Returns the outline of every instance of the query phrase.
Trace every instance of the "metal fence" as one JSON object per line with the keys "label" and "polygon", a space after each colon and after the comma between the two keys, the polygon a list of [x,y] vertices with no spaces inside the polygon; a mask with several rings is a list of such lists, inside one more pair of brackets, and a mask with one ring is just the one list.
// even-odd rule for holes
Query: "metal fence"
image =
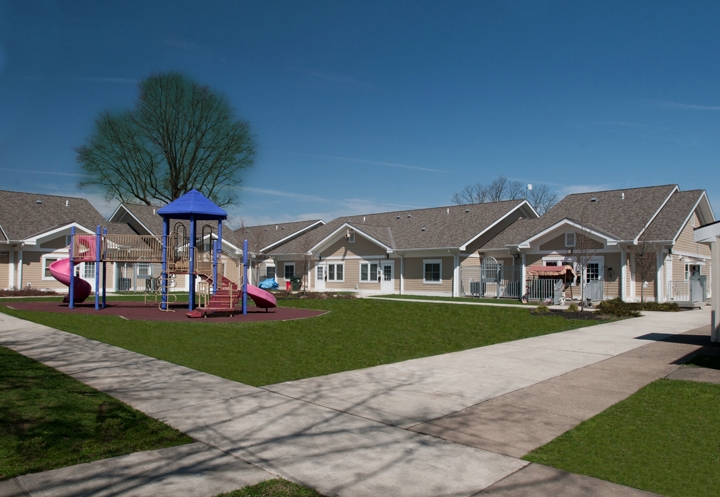
{"label": "metal fence", "polygon": [[706,276],[694,277],[689,280],[672,280],[668,281],[667,299],[671,301],[684,302],[704,302],[706,299]]}
{"label": "metal fence", "polygon": [[527,280],[527,299],[530,300],[550,301],[554,304],[557,305],[561,303],[563,289],[564,285],[563,280],[559,279],[548,279],[543,278],[539,279]]}
{"label": "metal fence", "polygon": [[522,294],[521,283],[521,267],[509,267],[499,266],[495,268],[482,267],[478,266],[474,267],[466,267],[460,266],[461,291],[461,296],[472,296],[486,298],[520,298]]}

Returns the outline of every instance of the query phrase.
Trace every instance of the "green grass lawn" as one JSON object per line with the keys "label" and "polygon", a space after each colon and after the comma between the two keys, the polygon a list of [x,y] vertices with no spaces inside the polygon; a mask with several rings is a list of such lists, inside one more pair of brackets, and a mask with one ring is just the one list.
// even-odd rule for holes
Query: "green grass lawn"
{"label": "green grass lawn", "polygon": [[291,300],[278,302],[281,306],[329,310],[321,317],[281,322],[221,323],[128,321],[118,317],[19,311],[0,306],[0,311],[22,318],[233,380],[256,386],[390,363],[556,332],[596,324],[592,321],[578,321],[552,316],[532,316],[527,309],[505,307],[464,306],[361,299],[345,300]]}
{"label": "green grass lawn", "polygon": [[661,379],[648,385],[633,395],[527,455],[525,460],[552,466],[572,472],[583,474],[672,497],[716,497],[720,488],[720,424],[717,419],[720,412],[720,385]]}
{"label": "green grass lawn", "polygon": [[418,300],[441,301],[459,302],[482,303],[486,303],[506,305],[515,305],[536,306],[542,303],[538,301],[527,303],[523,303],[518,299],[494,299],[471,297],[443,297],[408,295],[387,294],[385,295],[375,295],[372,297],[389,298],[403,300]]}
{"label": "green grass lawn", "polygon": [[192,442],[191,438],[68,376],[8,349],[0,347],[0,480],[8,479],[18,475],[52,469],[135,452],[173,446]]}
{"label": "green grass lawn", "polygon": [[319,493],[309,488],[281,479],[273,479],[254,485],[245,487],[231,492],[219,494],[215,497],[323,497]]}

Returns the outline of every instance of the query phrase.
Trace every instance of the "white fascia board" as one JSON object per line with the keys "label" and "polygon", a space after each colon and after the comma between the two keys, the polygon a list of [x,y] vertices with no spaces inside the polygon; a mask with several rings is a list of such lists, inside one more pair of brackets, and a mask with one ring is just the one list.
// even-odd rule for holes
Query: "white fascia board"
{"label": "white fascia board", "polygon": [[77,223],[70,223],[70,224],[45,232],[21,241],[27,245],[36,245],[40,239],[46,239],[54,235],[63,231],[68,230],[74,227],[77,229],[83,230],[86,234],[95,234],[94,230],[89,229]]}
{"label": "white fascia board", "polygon": [[697,243],[711,243],[716,241],[716,237],[720,236],[720,221],[716,221],[716,222],[699,227],[694,229],[694,241]]}
{"label": "white fascia board", "polygon": [[683,222],[682,222],[678,231],[673,238],[671,243],[674,245],[676,244],[678,238],[682,233],[687,224],[695,213],[696,209],[697,209],[699,204],[702,199],[702,195],[696,203],[695,203]]}
{"label": "white fascia board", "polygon": [[110,223],[115,217],[116,213],[118,213],[121,208],[128,214],[136,221],[137,221],[148,234],[154,236],[161,236],[162,234],[159,235],[154,233],[136,216],[128,209],[122,204],[120,204],[109,218]]}
{"label": "white fascia board", "polygon": [[535,210],[527,200],[525,200],[509,211],[471,239],[464,244],[459,247],[460,251],[465,251],[467,248],[467,246],[505,219],[514,212],[524,206],[530,207],[531,212],[535,214],[536,218],[539,217]]}
{"label": "white fascia board", "polygon": [[633,242],[637,246],[638,241],[644,232],[659,214],[673,195],[680,190],[677,184],[670,193],[662,204],[646,224],[640,231],[634,239]]}
{"label": "white fascia board", "polygon": [[529,238],[517,245],[518,249],[525,248],[531,248],[531,243],[551,232],[558,229],[564,225],[568,225],[606,240],[608,246],[617,245],[620,241],[605,234],[589,228],[585,227],[580,224],[566,218]]}
{"label": "white fascia board", "polygon": [[317,226],[320,226],[326,224],[323,220],[320,220],[300,230],[298,230],[283,238],[261,249],[260,252],[264,252],[270,250],[274,247],[280,245],[293,238],[299,236],[304,233]]}
{"label": "white fascia board", "polygon": [[318,251],[326,245],[334,241],[338,234],[348,229],[351,229],[387,251],[389,253],[393,252],[393,249],[360,230],[354,226],[348,223],[344,223],[340,227],[320,241],[314,246],[309,249],[308,254]]}
{"label": "white fascia board", "polygon": [[7,234],[4,230],[0,224],[0,231],[4,237],[7,243],[10,243],[10,240]]}

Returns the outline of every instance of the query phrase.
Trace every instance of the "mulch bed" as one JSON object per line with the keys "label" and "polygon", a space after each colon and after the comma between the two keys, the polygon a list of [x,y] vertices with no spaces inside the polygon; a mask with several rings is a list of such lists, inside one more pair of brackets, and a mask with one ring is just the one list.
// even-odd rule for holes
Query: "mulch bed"
{"label": "mulch bed", "polygon": [[187,302],[170,304],[170,309],[175,312],[160,311],[157,304],[145,304],[141,302],[109,302],[107,307],[96,311],[94,301],[75,305],[75,308],[71,309],[67,305],[60,302],[15,302],[2,304],[13,309],[42,312],[94,314],[119,316],[129,320],[163,321],[168,322],[174,321],[203,322],[237,322],[280,321],[315,317],[326,313],[326,311],[279,307],[267,310],[248,305],[247,314],[243,315],[240,309],[236,309],[234,316],[230,317],[225,313],[212,314],[205,318],[189,318],[185,315],[189,311]]}

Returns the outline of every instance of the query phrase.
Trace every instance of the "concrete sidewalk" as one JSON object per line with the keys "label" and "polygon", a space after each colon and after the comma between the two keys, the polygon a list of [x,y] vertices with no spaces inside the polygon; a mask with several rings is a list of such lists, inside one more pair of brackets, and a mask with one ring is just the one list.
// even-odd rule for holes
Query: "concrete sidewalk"
{"label": "concrete sidewalk", "polygon": [[[193,475],[182,467],[187,456],[174,458],[179,472],[173,473],[170,462],[162,462],[168,493],[158,479],[150,486],[152,472],[123,472],[100,483],[118,458],[84,465],[96,468],[85,473],[64,469],[20,477],[0,484],[0,497],[22,487],[28,495],[215,495],[218,480],[238,487],[278,475],[309,486],[327,495],[468,496],[479,492],[509,496],[530,495],[544,485],[560,482],[566,495],[590,495],[588,487],[600,495],[647,495],[628,488],[527,463],[515,458],[623,398],[650,381],[677,368],[671,363],[698,347],[680,339],[668,345],[658,340],[707,325],[710,314],[704,310],[682,313],[647,313],[644,317],[466,351],[276,385],[258,389],[0,314],[0,344],[43,362],[170,424],[198,440],[196,456],[218,461],[218,475],[203,471]],[[549,418],[559,418],[544,431],[536,427]],[[650,355],[632,355],[652,343]],[[584,392],[583,402],[562,403],[562,399],[575,399]],[[164,455],[132,455],[124,458],[145,457],[163,459]],[[182,479],[189,482],[188,491],[180,491]],[[602,368],[603,361],[618,360],[617,364]],[[233,473],[234,464],[246,470]],[[502,405],[515,393],[517,399]]]}

